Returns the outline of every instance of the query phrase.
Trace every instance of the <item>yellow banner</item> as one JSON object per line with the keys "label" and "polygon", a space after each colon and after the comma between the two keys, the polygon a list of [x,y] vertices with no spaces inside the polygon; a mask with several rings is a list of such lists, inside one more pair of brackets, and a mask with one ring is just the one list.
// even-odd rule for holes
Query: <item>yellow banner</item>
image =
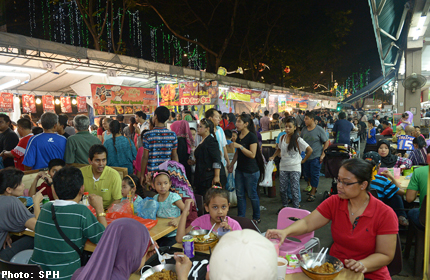
{"label": "yellow banner", "polygon": [[244,94],[237,92],[231,92],[231,90],[228,94],[228,99],[233,100],[235,100],[249,102],[251,101],[251,96],[248,94]]}

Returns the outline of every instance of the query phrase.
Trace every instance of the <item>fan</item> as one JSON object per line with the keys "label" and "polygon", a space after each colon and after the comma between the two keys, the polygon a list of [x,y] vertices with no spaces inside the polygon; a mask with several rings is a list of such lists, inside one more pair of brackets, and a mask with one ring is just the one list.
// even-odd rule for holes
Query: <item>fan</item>
{"label": "fan", "polygon": [[414,73],[412,73],[412,74],[404,79],[403,84],[404,88],[411,90],[412,94],[413,93],[415,92],[417,88],[419,88],[423,87],[426,83],[427,82],[426,78],[422,75]]}

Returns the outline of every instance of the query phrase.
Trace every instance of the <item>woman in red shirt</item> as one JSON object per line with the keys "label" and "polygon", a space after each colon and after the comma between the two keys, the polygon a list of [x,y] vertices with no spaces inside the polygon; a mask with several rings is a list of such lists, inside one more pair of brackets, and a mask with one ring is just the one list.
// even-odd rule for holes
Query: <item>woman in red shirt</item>
{"label": "woman in red shirt", "polygon": [[227,116],[227,119],[229,123],[228,124],[224,129],[225,130],[235,130],[236,128],[235,124],[236,122],[236,118],[234,114],[233,113],[229,113]]}
{"label": "woman in red shirt", "polygon": [[331,222],[331,230],[334,243],[331,248],[329,254],[341,260],[347,269],[360,273],[364,273],[365,278],[382,280],[391,279],[387,266],[394,259],[398,229],[398,222],[395,212],[381,201],[371,195],[368,191],[372,177],[373,165],[361,159],[351,159],[344,162],[338,173],[338,195],[333,195],[320,204],[312,213],[303,219],[282,230],[268,230],[266,236],[270,238],[279,238],[282,244],[287,236],[296,236],[314,231]]}
{"label": "woman in red shirt", "polygon": [[101,117],[99,121],[99,126],[97,130],[97,136],[102,143],[103,141],[103,134],[105,130],[102,124],[105,117]]}

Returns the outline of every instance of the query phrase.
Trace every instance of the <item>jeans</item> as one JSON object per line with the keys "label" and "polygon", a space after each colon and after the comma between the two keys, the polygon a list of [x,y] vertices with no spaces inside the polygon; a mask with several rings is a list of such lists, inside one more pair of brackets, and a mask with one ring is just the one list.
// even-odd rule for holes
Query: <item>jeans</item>
{"label": "jeans", "polygon": [[13,256],[22,251],[29,249],[33,249],[34,247],[34,238],[29,236],[25,236],[15,241],[10,245],[13,247],[9,248],[8,245],[4,250],[2,246],[0,248],[0,259],[2,259],[6,261],[10,261],[11,260]]}
{"label": "jeans", "polygon": [[401,196],[397,194],[394,194],[389,200],[388,198],[389,206],[397,213],[395,214],[399,217],[402,216],[406,218],[406,212],[403,210],[397,210],[400,209],[404,209],[404,207],[403,200]]}
{"label": "jeans", "polygon": [[303,165],[305,179],[307,182],[310,178],[311,187],[317,188],[319,183],[320,169],[321,171],[320,157],[311,160],[307,160]]}
{"label": "jeans", "polygon": [[256,220],[260,219],[260,205],[259,196],[257,192],[258,182],[260,175],[260,171],[253,173],[245,173],[237,169],[236,168],[235,179],[235,183],[237,199],[238,215],[240,217],[245,217],[246,211],[246,200],[245,193],[247,193],[252,205],[253,211],[253,219]]}
{"label": "jeans", "polygon": [[416,225],[418,229],[423,230],[425,229],[425,227],[421,225],[420,221],[419,220],[420,208],[416,208],[409,210],[408,215],[409,222],[410,221],[411,221]]}

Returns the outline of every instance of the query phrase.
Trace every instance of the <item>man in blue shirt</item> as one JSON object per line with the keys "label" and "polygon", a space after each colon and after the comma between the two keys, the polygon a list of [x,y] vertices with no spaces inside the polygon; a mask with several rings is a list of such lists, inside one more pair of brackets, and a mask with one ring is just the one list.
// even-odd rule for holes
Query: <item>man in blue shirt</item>
{"label": "man in blue shirt", "polygon": [[351,122],[347,121],[346,118],[346,114],[345,112],[341,112],[340,114],[339,112],[339,120],[336,121],[332,130],[332,131],[334,135],[335,139],[334,143],[339,144],[346,144],[350,145],[350,133],[354,128],[354,127]]}
{"label": "man in blue shirt", "polygon": [[35,136],[31,137],[28,143],[23,162],[26,170],[35,169],[40,169],[48,167],[48,164],[50,160],[58,158],[64,160],[64,156],[67,139],[63,136],[57,134],[58,121],[58,117],[55,113],[47,112],[41,116],[41,122],[44,132]]}

